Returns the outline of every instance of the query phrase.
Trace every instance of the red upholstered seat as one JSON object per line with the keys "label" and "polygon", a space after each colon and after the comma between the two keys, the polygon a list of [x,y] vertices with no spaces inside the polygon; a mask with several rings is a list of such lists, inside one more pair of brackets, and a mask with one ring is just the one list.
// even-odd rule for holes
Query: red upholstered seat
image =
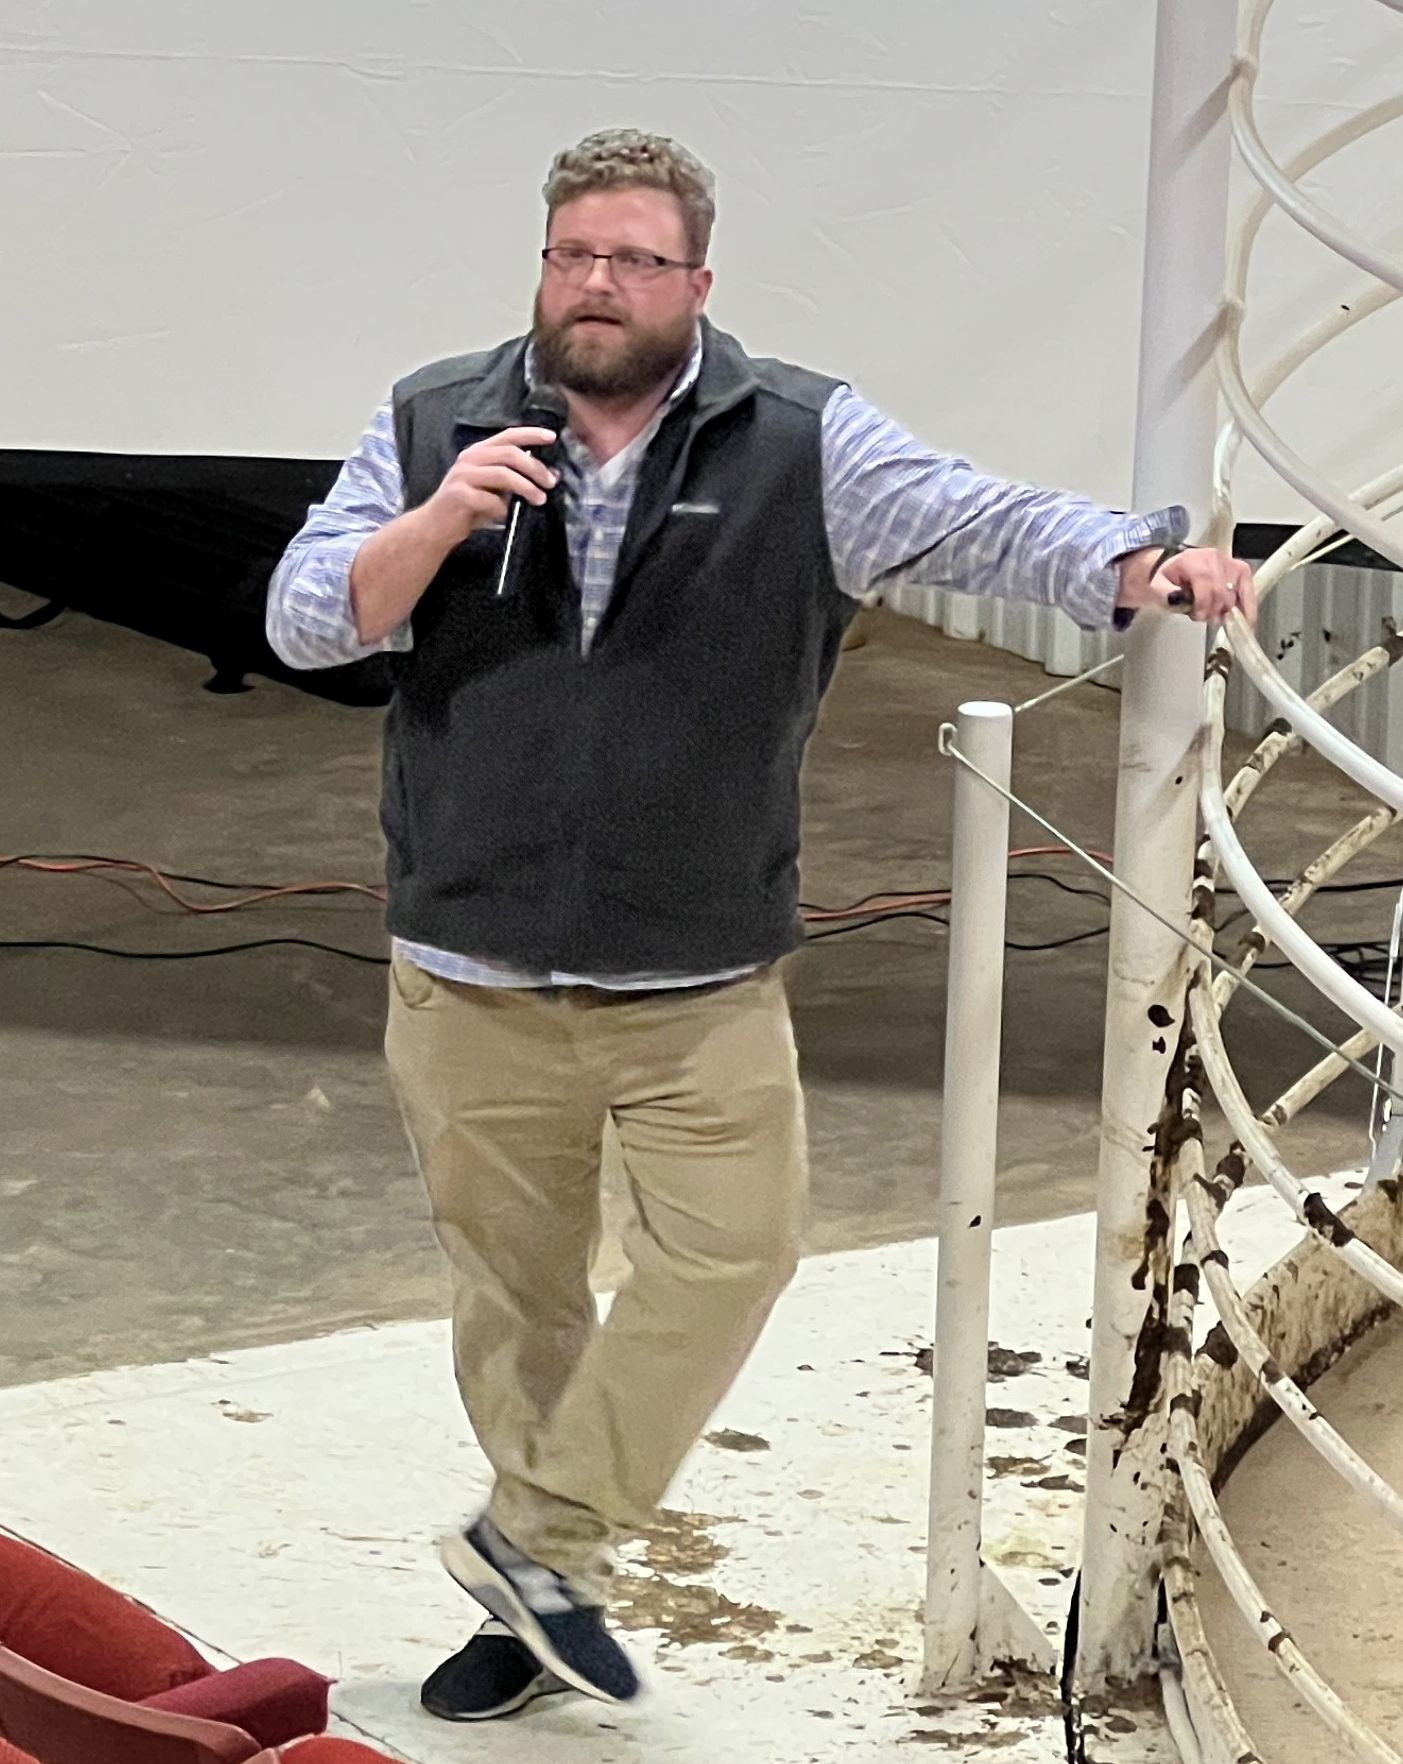
{"label": "red upholstered seat", "polygon": [[238,1727],[140,1707],[75,1684],[0,1647],[0,1734],[44,1764],[244,1764],[259,1751],[258,1743]]}
{"label": "red upholstered seat", "polygon": [[190,1643],[144,1608],[90,1576],[28,1544],[0,1534],[0,1644],[34,1663],[90,1689],[128,1701],[137,1701],[209,1675],[214,1670]]}
{"label": "red upholstered seat", "polygon": [[270,1658],[245,1663],[179,1686],[158,1695],[141,1699],[143,1707],[236,1724],[265,1747],[275,1747],[302,1736],[320,1734],[326,1726],[329,1680],[290,1659]]}
{"label": "red upholstered seat", "polygon": [[[390,1764],[387,1755],[359,1743],[335,1737],[319,1736],[295,1742],[283,1748],[275,1755],[280,1764]],[[261,1760],[254,1760],[251,1764],[261,1764]]]}
{"label": "red upholstered seat", "polygon": [[[279,1751],[267,1750],[248,1760],[248,1764],[392,1764],[386,1755],[356,1743],[333,1738],[315,1737]],[[41,1764],[33,1756],[0,1739],[0,1764]]]}
{"label": "red upholstered seat", "polygon": [[[246,1760],[246,1764],[392,1764],[386,1755],[357,1742],[315,1735],[279,1749],[267,1749]],[[0,1738],[0,1764],[42,1764],[41,1760]],[[101,1764],[110,1764],[112,1755],[104,1749]],[[209,1754],[191,1754],[202,1764]],[[149,1761],[153,1755],[144,1749],[140,1757]],[[139,1740],[144,1748],[151,1735],[146,1734]],[[87,1764],[94,1764],[90,1756]]]}
{"label": "red upholstered seat", "polygon": [[0,1535],[0,1738],[24,1746],[42,1764],[240,1764],[260,1751],[324,1729],[328,1680],[291,1660],[269,1659],[218,1672],[176,1631],[110,1587],[28,1544]]}

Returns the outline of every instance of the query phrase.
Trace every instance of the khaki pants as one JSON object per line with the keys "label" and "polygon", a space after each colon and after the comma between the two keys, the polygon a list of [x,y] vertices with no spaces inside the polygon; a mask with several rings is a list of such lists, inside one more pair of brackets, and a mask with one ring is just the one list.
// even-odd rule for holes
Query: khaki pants
{"label": "khaki pants", "polygon": [[[393,965],[386,1052],[412,1146],[429,1193],[436,1230],[453,1266],[455,1371],[470,1420],[497,1477],[488,1515],[522,1552],[561,1573],[585,1598],[603,1603],[615,1541],[646,1526],[675,1471],[743,1363],[795,1267],[798,1213],[807,1178],[803,1118],[794,1041],[781,980],[773,969],[725,986],[651,994],[612,994],[580,987],[540,992],[453,984],[397,959]],[[600,1223],[600,1144],[607,1114],[615,1120],[636,1215],[623,1244],[632,1269],[601,1326],[587,1277]]]}

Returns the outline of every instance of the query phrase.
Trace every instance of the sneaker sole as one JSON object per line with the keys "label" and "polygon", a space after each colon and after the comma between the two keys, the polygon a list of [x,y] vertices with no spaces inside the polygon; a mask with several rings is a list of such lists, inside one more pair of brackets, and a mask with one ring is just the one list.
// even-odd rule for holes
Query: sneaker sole
{"label": "sneaker sole", "polygon": [[517,1593],[511,1582],[458,1532],[440,1539],[438,1549],[441,1563],[458,1585],[504,1624],[563,1685],[603,1702],[616,1705],[622,1701],[590,1680],[560,1656],[534,1614]]}
{"label": "sneaker sole", "polygon": [[469,1723],[500,1719],[512,1715],[541,1697],[566,1693],[574,1688],[560,1681],[552,1671],[545,1670],[518,1695],[490,1709],[473,1712],[449,1712],[433,1707],[421,1699],[425,1711],[437,1719],[458,1723]]}

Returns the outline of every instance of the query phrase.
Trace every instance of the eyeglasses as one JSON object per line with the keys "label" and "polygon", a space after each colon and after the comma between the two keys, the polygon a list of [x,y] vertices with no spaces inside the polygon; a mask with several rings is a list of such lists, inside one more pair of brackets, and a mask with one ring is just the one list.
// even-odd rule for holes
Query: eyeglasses
{"label": "eyeglasses", "polygon": [[606,262],[615,281],[621,285],[638,285],[654,280],[666,271],[679,268],[689,270],[701,267],[699,263],[669,259],[659,254],[634,248],[627,248],[608,253],[592,252],[581,246],[563,245],[543,249],[541,256],[547,267],[569,284],[582,284],[587,281],[597,260]]}

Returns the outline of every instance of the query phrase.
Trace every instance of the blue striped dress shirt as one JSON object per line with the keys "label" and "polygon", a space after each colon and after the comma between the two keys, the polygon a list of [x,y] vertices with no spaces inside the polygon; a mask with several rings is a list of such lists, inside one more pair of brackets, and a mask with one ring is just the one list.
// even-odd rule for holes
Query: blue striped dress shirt
{"label": "blue striped dress shirt", "polygon": [[[843,385],[834,390],[822,414],[823,504],[834,572],[843,592],[860,599],[896,584],[937,585],[1061,607],[1084,629],[1110,625],[1119,584],[1117,558],[1140,547],[1186,537],[1189,517],[1179,506],[1139,516],[1114,513],[1076,496],[1009,482],[977,472],[961,458],[932,451]],[[351,564],[363,540],[404,511],[404,490],[389,401],[380,407],[323,503],[314,505],[274,573],[267,600],[266,631],[274,651],[292,668],[323,668],[413,646],[408,622],[379,644],[363,644],[356,631],[348,593]],[[587,651],[609,599],[641,461],[667,411],[694,383],[702,361],[700,337],[662,409],[634,441],[601,466],[568,430],[563,437],[564,513],[574,578],[581,592],[583,644]],[[707,984],[738,977],[749,969],[702,975],[584,975],[525,972],[506,964],[396,939],[395,952],[431,972],[468,984],[538,988],[584,984],[612,990],[647,990]]]}

